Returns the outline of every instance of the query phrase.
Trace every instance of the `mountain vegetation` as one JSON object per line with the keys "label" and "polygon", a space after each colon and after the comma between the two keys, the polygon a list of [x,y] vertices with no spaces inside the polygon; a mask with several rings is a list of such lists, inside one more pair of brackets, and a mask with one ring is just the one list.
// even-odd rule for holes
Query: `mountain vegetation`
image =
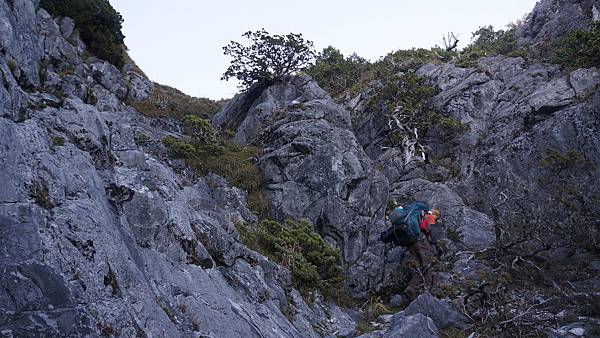
{"label": "mountain vegetation", "polygon": [[189,96],[174,88],[162,84],[154,83],[153,87],[148,97],[139,101],[132,100],[128,103],[135,108],[143,115],[156,118],[167,117],[174,117],[180,119],[188,115],[195,115],[206,119],[211,117],[215,113],[222,108],[225,100],[217,101],[211,100],[207,98],[198,98]]}
{"label": "mountain vegetation", "polygon": [[45,9],[53,16],[65,17],[69,17],[73,19],[82,39],[88,47],[90,53],[113,64],[119,69],[125,64],[126,50],[124,43],[124,36],[122,32],[122,26],[123,18],[110,4],[108,0],[42,0],[40,6]]}

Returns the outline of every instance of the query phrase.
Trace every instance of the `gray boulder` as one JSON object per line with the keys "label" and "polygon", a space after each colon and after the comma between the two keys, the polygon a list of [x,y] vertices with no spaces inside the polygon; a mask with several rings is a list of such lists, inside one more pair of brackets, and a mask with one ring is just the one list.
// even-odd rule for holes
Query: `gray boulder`
{"label": "gray boulder", "polygon": [[411,315],[400,313],[394,316],[392,327],[385,332],[382,337],[385,338],[389,337],[408,338],[437,338],[438,329],[432,319],[423,314],[418,313]]}
{"label": "gray boulder", "polygon": [[437,299],[428,293],[424,293],[412,302],[403,312],[407,315],[422,314],[430,318],[438,328],[443,329],[451,327],[462,329],[467,328],[469,322],[466,316],[457,310],[451,303]]}
{"label": "gray boulder", "polygon": [[575,92],[578,97],[584,97],[592,93],[597,88],[600,83],[600,72],[595,67],[590,69],[580,69],[573,71],[570,75],[569,81]]}

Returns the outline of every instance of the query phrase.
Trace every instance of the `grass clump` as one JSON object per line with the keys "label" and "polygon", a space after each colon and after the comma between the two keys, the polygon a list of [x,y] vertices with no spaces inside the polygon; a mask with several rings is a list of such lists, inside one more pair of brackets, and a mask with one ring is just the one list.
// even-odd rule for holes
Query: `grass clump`
{"label": "grass clump", "polygon": [[209,118],[215,113],[220,110],[225,101],[215,101],[205,98],[197,98],[189,96],[174,88],[156,83],[148,98],[138,102],[129,102],[137,111],[146,116],[158,118],[161,117],[169,117],[182,118],[188,115],[196,115],[203,118]]}
{"label": "grass clump", "polygon": [[119,13],[111,6],[108,0],[42,0],[40,6],[49,12],[52,16],[69,17],[73,19],[82,39],[86,44],[91,53],[102,59],[106,60],[121,69],[125,62],[125,53],[124,36],[121,32],[123,19]]}
{"label": "grass clump", "polygon": [[238,227],[242,241],[249,247],[261,253],[288,268],[291,272],[293,286],[299,290],[305,295],[314,290],[319,290],[326,298],[333,298],[341,290],[344,277],[340,261],[340,255],[339,250],[330,247],[315,230],[312,224],[304,220],[298,221],[289,220],[283,225],[277,222],[264,220],[255,227],[247,224],[240,224]]}
{"label": "grass clump", "polygon": [[565,70],[572,70],[580,68],[600,67],[600,22],[592,22],[589,30],[584,30],[578,29],[570,31],[564,35],[557,44],[559,45],[554,49],[554,54],[551,58],[552,61],[561,65]]}
{"label": "grass clump", "polygon": [[63,137],[59,136],[51,136],[51,139],[53,146],[64,146],[65,142],[65,139]]}
{"label": "grass clump", "polygon": [[163,143],[170,151],[173,156],[184,160],[200,175],[212,173],[226,178],[231,185],[238,187],[247,191],[248,195],[248,207],[261,218],[266,217],[268,210],[268,202],[262,190],[262,182],[260,170],[252,160],[261,153],[260,148],[236,143],[230,140],[227,133],[220,133],[212,127],[208,121],[197,116],[187,115],[182,121],[185,138],[167,137],[163,139]]}

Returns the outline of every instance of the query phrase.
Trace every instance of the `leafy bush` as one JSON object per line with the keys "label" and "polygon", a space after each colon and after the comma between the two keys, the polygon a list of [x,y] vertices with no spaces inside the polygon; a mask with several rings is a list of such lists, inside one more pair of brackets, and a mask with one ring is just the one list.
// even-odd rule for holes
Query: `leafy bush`
{"label": "leafy bush", "polygon": [[555,49],[554,54],[550,60],[559,64],[568,70],[572,70],[580,68],[600,67],[600,22],[592,22],[590,30],[575,30],[569,31],[558,43],[558,45]]}
{"label": "leafy bush", "polygon": [[435,89],[426,83],[426,79],[417,75],[413,72],[405,72],[407,73],[395,74],[383,79],[383,85],[376,89],[375,93],[371,98],[368,104],[372,110],[383,109],[389,113],[393,113],[399,111],[421,113],[427,105],[429,100],[435,92]]}
{"label": "leafy bush", "polygon": [[193,137],[195,141],[202,143],[213,142],[216,140],[217,133],[212,127],[209,121],[196,115],[188,115],[183,118],[182,122],[185,134]]}
{"label": "leafy bush", "polygon": [[438,62],[442,60],[445,60],[455,54],[454,52],[447,52],[438,47],[435,47],[431,49],[415,48],[406,50],[400,50],[387,54],[387,55],[373,64],[375,78],[387,77],[389,75],[410,70],[415,69],[426,63],[433,62]]}
{"label": "leafy bush", "polygon": [[430,110],[421,118],[419,128],[420,132],[424,134],[430,132],[444,141],[447,141],[452,139],[468,128],[455,118],[448,116],[432,110]]}
{"label": "leafy bush", "polygon": [[472,33],[473,37],[473,42],[462,51],[461,54],[460,60],[457,64],[460,66],[470,67],[475,65],[477,61],[480,57],[501,55],[508,55],[521,56],[526,55],[521,51],[515,54],[518,50],[515,35],[516,26],[512,25],[506,30],[501,30],[495,31],[492,25],[488,26],[480,27],[476,32]]}
{"label": "leafy bush", "polygon": [[262,190],[262,183],[260,171],[252,160],[261,153],[259,148],[239,144],[227,139],[225,132],[220,134],[210,126],[208,121],[196,116],[187,116],[182,119],[186,137],[182,139],[173,137],[165,137],[162,142],[169,148],[174,157],[184,159],[198,174],[203,175],[213,173],[226,178],[231,185],[238,187],[247,191],[248,195],[248,207],[261,218],[266,217],[268,212],[268,202]]}
{"label": "leafy bush", "polygon": [[241,87],[246,89],[257,83],[270,83],[292,74],[305,67],[314,59],[315,54],[312,41],[304,40],[301,34],[290,33],[286,35],[270,35],[265,29],[254,32],[248,31],[242,36],[252,41],[252,45],[246,46],[234,41],[223,48],[225,55],[232,57],[231,64],[223,75],[222,80],[228,80],[234,77],[241,81]]}
{"label": "leafy bush", "polygon": [[122,17],[110,4],[108,0],[42,0],[40,6],[45,9],[54,16],[69,17],[73,19],[82,39],[86,44],[91,53],[102,59],[106,60],[113,64],[119,68],[123,66],[125,61],[125,53],[124,36],[121,31]]}
{"label": "leafy bush", "polygon": [[355,54],[345,58],[338,50],[331,46],[324,49],[317,57],[316,63],[306,71],[313,77],[323,89],[327,90],[333,97],[338,97],[347,92],[354,94],[362,90],[374,81],[386,81],[391,80],[400,72],[412,71],[426,63],[434,63],[451,59],[456,56],[456,52],[446,51],[438,47],[429,49],[417,48],[406,50],[400,50],[390,53],[373,63]]}
{"label": "leafy bush", "polygon": [[174,88],[168,86],[155,83],[153,89],[148,98],[138,102],[133,101],[128,103],[143,115],[151,117],[170,117],[181,118],[187,115],[196,115],[203,118],[209,118],[218,111],[220,110],[225,101],[215,101],[205,98],[197,98],[189,96]]}
{"label": "leafy bush", "polygon": [[330,46],[326,48],[317,56],[315,64],[306,71],[320,86],[334,97],[337,97],[347,89],[355,85],[360,81],[362,76],[371,66],[367,60],[355,54],[346,57],[336,48]]}
{"label": "leafy bush", "polygon": [[313,290],[320,290],[324,296],[333,296],[336,291],[341,289],[341,284],[343,280],[343,272],[340,262],[339,250],[331,248],[314,229],[313,225],[306,221],[287,221],[285,225],[272,221],[262,221],[255,227],[245,224],[240,224],[238,228],[243,242],[249,247],[261,253],[288,268],[291,272],[293,285],[304,294]]}

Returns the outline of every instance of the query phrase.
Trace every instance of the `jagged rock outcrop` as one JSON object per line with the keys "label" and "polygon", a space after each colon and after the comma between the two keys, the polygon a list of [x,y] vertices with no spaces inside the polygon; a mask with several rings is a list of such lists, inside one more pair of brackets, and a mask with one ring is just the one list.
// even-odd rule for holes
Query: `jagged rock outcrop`
{"label": "jagged rock outcrop", "polygon": [[[177,121],[143,118],[126,103],[147,98],[153,84],[128,64],[122,70],[94,57],[84,58],[85,48],[70,18],[53,18],[34,0],[0,1],[0,182],[0,333],[4,336],[33,336],[308,337],[357,335],[357,317],[317,296],[309,305],[292,285],[290,271],[242,245],[235,224],[239,222],[256,223],[257,218],[247,207],[246,194],[215,174],[197,178],[181,161],[170,159],[161,140],[167,136],[182,136]],[[540,180],[546,174],[540,163],[549,149],[578,152],[594,166],[579,179],[583,198],[592,196],[600,179],[600,72],[594,68],[563,74],[555,65],[528,63],[520,58],[482,58],[477,68],[460,68],[450,64],[426,65],[416,71],[440,90],[432,99],[433,107],[468,126],[449,142],[429,144],[427,162],[418,158],[405,164],[397,149],[380,149],[387,131],[385,118],[367,110],[366,103],[372,93],[365,92],[343,104],[337,104],[307,76],[294,77],[236,96],[212,121],[215,126],[236,130],[235,141],[262,146],[263,152],[256,160],[261,169],[273,217],[279,220],[307,218],[312,221],[327,242],[340,249],[352,296],[363,298],[370,292],[397,285],[403,249],[386,247],[377,238],[385,228],[385,213],[390,197],[402,203],[419,198],[443,209],[446,230],[459,235],[451,249],[483,250],[495,244],[496,223],[518,221],[509,198],[521,201],[530,215],[545,213],[544,205],[552,193]],[[390,319],[384,329],[363,337],[436,337],[438,328],[466,326],[466,319],[446,303],[427,294]],[[517,34],[520,44],[535,44],[581,26],[598,12],[592,1],[541,1]],[[453,273],[475,275],[484,269],[469,257],[457,259]],[[580,326],[566,326],[554,333],[582,332]]]}
{"label": "jagged rock outcrop", "polygon": [[532,11],[526,18],[523,23],[518,26],[516,32],[517,43],[521,46],[526,46],[532,49],[540,48],[541,45],[546,45],[555,39],[562,36],[569,31],[575,29],[588,29],[591,20],[600,20],[600,16],[597,14],[600,9],[600,4],[594,0],[548,0],[544,1],[538,1]]}
{"label": "jagged rock outcrop", "polygon": [[347,285],[358,295],[363,295],[382,281],[383,267],[379,263],[384,256],[383,244],[377,239],[384,227],[384,213],[387,205],[388,183],[385,177],[373,168],[371,161],[366,155],[351,130],[349,113],[335,102],[308,77],[295,77],[269,87],[249,104],[250,108],[244,113],[239,112],[244,109],[242,102],[250,102],[252,91],[235,99],[212,119],[217,126],[226,126],[236,131],[236,140],[244,142],[251,141],[265,149],[258,162],[263,174],[264,188],[269,199],[272,217],[279,220],[306,218],[313,222],[327,241],[340,249],[348,276]]}
{"label": "jagged rock outcrop", "polygon": [[85,47],[78,38],[71,19],[51,18],[34,0],[0,2],[0,179],[4,182],[0,194],[0,330],[3,336],[169,336],[319,337],[341,330],[352,330],[356,324],[344,311],[319,299],[310,306],[291,288],[290,272],[241,244],[234,223],[257,221],[247,207],[244,193],[217,176],[195,177],[173,170],[182,166],[168,158],[161,141],[164,136],[179,136],[179,127],[171,122],[144,118],[124,103],[128,100],[140,100],[147,96],[153,84],[128,66],[121,70],[96,58],[82,59]]}
{"label": "jagged rock outcrop", "polygon": [[449,65],[425,65],[417,73],[429,78],[442,91],[432,99],[435,107],[469,126],[469,130],[458,138],[456,147],[449,150],[434,147],[430,157],[441,162],[446,158],[457,173],[448,183],[463,199],[469,205],[484,213],[504,222],[516,221],[514,210],[516,203],[527,206],[527,214],[548,213],[544,205],[552,193],[551,188],[542,182],[547,172],[541,162],[547,155],[548,150],[555,149],[563,153],[574,151],[596,166],[582,178],[580,189],[583,196],[593,196],[595,187],[592,182],[600,179],[600,140],[597,136],[600,132],[600,92],[598,88],[598,69],[578,70],[564,76],[557,67],[545,64],[528,64],[521,58],[492,57],[480,59],[479,69],[464,69]]}

